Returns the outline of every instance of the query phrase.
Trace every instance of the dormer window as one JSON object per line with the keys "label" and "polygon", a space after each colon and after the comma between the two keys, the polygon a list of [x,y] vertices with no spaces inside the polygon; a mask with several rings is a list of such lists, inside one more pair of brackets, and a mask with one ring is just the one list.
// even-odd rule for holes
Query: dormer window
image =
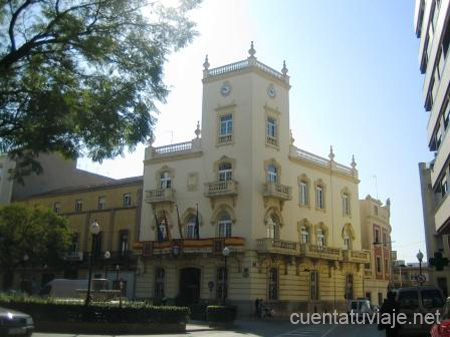
{"label": "dormer window", "polygon": [[170,189],[172,186],[172,179],[169,173],[170,172],[162,172],[160,176],[160,188],[163,189]]}

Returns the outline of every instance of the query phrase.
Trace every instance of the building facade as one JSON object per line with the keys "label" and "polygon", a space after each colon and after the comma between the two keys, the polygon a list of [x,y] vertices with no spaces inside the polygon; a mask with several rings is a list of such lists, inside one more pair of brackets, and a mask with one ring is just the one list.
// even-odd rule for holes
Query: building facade
{"label": "building facade", "polygon": [[[160,147],[149,146],[145,151],[142,215],[139,241],[135,245],[135,253],[139,255],[135,297],[159,299],[166,298],[169,303],[226,302],[238,305],[241,314],[252,313],[255,299],[262,299],[280,312],[305,311],[313,312],[330,311],[335,308],[344,310],[347,299],[363,297],[365,265],[370,263],[370,252],[362,248],[358,187],[359,180],[354,158],[349,167],[336,163],[332,147],[327,159],[297,148],[289,129],[289,77],[284,63],[281,73],[258,61],[252,44],[248,58],[242,61],[212,69],[206,59],[203,72],[203,99],[202,120],[195,131],[196,136],[192,141]],[[231,253],[225,258],[223,251],[226,246]]]}
{"label": "building facade", "polygon": [[[123,294],[130,298],[134,297],[135,287],[136,259],[132,253],[132,243],[138,240],[140,228],[141,202],[143,181],[141,177],[134,177],[97,184],[85,184],[81,186],[66,187],[15,201],[30,207],[40,207],[49,208],[68,219],[69,227],[73,233],[73,238],[69,254],[65,257],[66,262],[64,270],[51,270],[44,266],[28,266],[26,272],[28,281],[31,277],[40,287],[53,278],[86,279],[88,272],[89,254],[94,253],[93,277],[106,277],[112,281],[114,287],[118,286],[118,277],[123,281]],[[89,227],[95,221],[100,225],[101,231],[92,245],[92,236],[89,231]],[[24,274],[22,269],[16,276],[14,288],[20,288],[20,274]],[[110,252],[110,258],[105,258],[105,251]]]}
{"label": "building facade", "polygon": [[[415,19],[415,33],[420,40],[419,51],[419,65],[421,73],[424,74],[423,96],[425,109],[429,114],[429,121],[427,127],[427,140],[430,151],[434,154],[434,159],[429,163],[419,163],[421,185],[427,253],[428,258],[435,257],[439,264],[444,261],[439,257],[449,257],[450,211],[450,198],[448,198],[448,187],[450,176],[450,136],[448,136],[450,110],[449,97],[450,66],[446,63],[449,51],[450,37],[449,2],[440,0],[416,0]],[[440,286],[446,293],[450,283],[449,267],[445,266],[440,270],[436,270],[435,266],[431,266],[430,273],[431,283]]]}
{"label": "building facade", "polygon": [[[393,278],[394,286],[397,288],[416,286],[419,284],[419,275],[422,275],[422,279],[420,280],[422,285],[431,285],[432,283],[430,277],[430,269],[426,262],[419,265],[419,263],[406,263],[402,260],[397,260],[399,261],[394,261],[392,269],[393,271]],[[444,293],[444,296],[447,297],[448,293]]]}
{"label": "building facade", "polygon": [[361,221],[362,243],[363,248],[371,251],[371,262],[366,265],[365,276],[365,297],[371,300],[372,304],[381,305],[386,297],[389,285],[393,286],[392,283],[392,249],[390,217],[390,202],[388,198],[384,206],[379,200],[375,199],[368,195],[365,199],[359,201]]}

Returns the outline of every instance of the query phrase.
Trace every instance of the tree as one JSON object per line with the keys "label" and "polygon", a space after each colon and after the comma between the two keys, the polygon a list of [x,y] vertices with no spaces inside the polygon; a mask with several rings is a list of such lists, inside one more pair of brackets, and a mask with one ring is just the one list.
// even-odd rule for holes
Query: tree
{"label": "tree", "polygon": [[26,254],[29,258],[27,264],[31,266],[39,266],[48,265],[49,267],[58,265],[62,260],[65,253],[67,253],[71,242],[71,233],[68,227],[68,223],[66,219],[56,214],[50,210],[37,208],[31,209],[19,204],[13,204],[0,208],[0,267],[4,274],[4,287],[10,287],[14,272],[23,262],[23,258]]}
{"label": "tree", "polygon": [[131,149],[151,136],[157,110],[155,102],[164,102],[169,91],[163,81],[163,66],[168,55],[191,42],[196,33],[194,29],[195,25],[187,15],[201,0],[181,0],[179,7],[165,7],[158,1],[149,3],[142,0],[0,0],[0,151],[19,162],[13,176],[17,180],[32,171],[40,172],[41,168],[36,159],[38,153],[61,152],[65,157],[74,159],[85,153],[96,162],[122,154],[125,148]]}

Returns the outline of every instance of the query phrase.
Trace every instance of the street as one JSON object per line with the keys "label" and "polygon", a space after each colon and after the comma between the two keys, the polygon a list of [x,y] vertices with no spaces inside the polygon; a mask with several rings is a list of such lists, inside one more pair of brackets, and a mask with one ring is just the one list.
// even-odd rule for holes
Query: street
{"label": "street", "polygon": [[[197,336],[215,336],[219,337],[236,336],[245,336],[250,337],[254,336],[277,337],[330,337],[334,336],[357,337],[381,337],[385,335],[384,331],[378,331],[376,325],[331,325],[327,324],[321,325],[294,325],[287,321],[260,321],[250,320],[248,321],[237,321],[234,327],[227,330],[218,330],[210,329],[206,323],[190,324],[187,327],[187,332],[184,334],[169,335],[172,336],[184,336],[188,335]],[[32,337],[100,337],[97,335],[54,334],[44,333],[34,333]],[[144,335],[126,335],[129,337],[141,337]],[[168,334],[156,335],[148,335],[151,336],[168,336]],[[109,336],[101,335],[105,337]]]}

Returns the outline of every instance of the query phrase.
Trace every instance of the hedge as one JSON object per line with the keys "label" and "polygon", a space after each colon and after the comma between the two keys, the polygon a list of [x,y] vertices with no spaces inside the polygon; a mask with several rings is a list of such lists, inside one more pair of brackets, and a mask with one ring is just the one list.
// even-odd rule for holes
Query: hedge
{"label": "hedge", "polygon": [[231,322],[235,320],[237,316],[237,308],[234,306],[219,306],[213,305],[207,307],[207,318],[208,322]]}
{"label": "hedge", "polygon": [[35,297],[20,296],[0,295],[0,306],[24,312],[30,314],[35,321],[63,321],[82,322],[86,321],[95,322],[120,323],[181,323],[185,322],[189,314],[189,308],[185,307],[165,306],[160,307],[147,304],[144,302],[124,302],[121,306],[106,302],[96,302],[86,307],[83,302],[77,301],[62,301],[50,298],[46,299]]}

